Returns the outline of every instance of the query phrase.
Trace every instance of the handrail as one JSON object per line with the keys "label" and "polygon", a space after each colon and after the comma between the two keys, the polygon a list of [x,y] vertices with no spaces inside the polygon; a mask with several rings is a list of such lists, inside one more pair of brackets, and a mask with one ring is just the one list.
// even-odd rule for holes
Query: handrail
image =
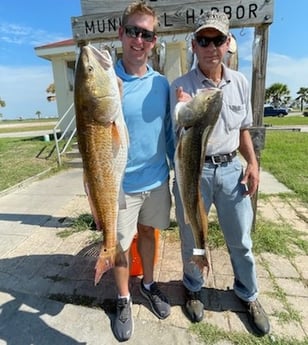
{"label": "handrail", "polygon": [[[75,116],[74,112],[71,112],[74,106],[74,103],[72,103],[67,110],[56,124],[53,130],[56,149],[58,166],[62,165],[61,155],[66,152],[67,148],[72,140],[74,136],[76,133],[76,125],[75,127],[70,135],[66,144],[65,145],[61,151],[59,147],[59,143],[62,139],[63,140],[71,126],[74,122]],[[60,128],[60,124],[64,121],[64,119],[68,117],[72,113],[71,117],[72,116],[70,120],[59,138],[57,137],[57,133]]]}

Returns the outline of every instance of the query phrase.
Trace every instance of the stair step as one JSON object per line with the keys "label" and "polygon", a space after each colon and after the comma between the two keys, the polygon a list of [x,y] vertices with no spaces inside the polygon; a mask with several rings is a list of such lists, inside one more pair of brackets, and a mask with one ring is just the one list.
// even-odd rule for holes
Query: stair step
{"label": "stair step", "polygon": [[71,151],[69,151],[65,153],[65,155],[67,158],[68,159],[80,158],[81,157],[79,151],[75,150]]}
{"label": "stair step", "polygon": [[65,163],[68,167],[75,168],[83,168],[83,164],[81,158],[73,158],[75,159],[71,159],[65,162],[67,163]]}

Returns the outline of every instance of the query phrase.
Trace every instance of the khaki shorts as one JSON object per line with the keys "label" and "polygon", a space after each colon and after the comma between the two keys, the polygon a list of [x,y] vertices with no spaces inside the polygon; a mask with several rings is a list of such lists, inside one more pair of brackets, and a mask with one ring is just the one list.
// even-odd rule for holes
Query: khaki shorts
{"label": "khaki shorts", "polygon": [[169,227],[170,219],[171,197],[169,187],[169,183],[168,181],[159,187],[150,191],[131,194],[125,194],[126,208],[119,210],[117,232],[118,240],[123,250],[125,251],[129,248],[134,237],[137,231],[137,223],[159,229],[164,229]]}

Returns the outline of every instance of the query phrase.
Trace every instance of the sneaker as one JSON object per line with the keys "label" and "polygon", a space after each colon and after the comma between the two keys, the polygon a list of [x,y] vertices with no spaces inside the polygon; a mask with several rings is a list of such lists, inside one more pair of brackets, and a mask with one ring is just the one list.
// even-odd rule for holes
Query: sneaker
{"label": "sneaker", "polygon": [[196,292],[191,291],[186,288],[185,289],[186,294],[185,299],[186,299],[185,306],[185,311],[187,315],[192,322],[201,322],[204,316],[204,305],[201,301],[201,290],[200,290]]}
{"label": "sneaker", "polygon": [[268,318],[264,310],[258,300],[256,300],[252,302],[243,302],[246,308],[249,322],[253,330],[257,335],[262,336],[263,336],[269,333],[270,329],[269,319]]}
{"label": "sneaker", "polygon": [[113,323],[113,332],[118,341],[127,341],[132,336],[134,327],[132,315],[132,302],[131,297],[128,301],[126,298],[118,298],[116,304],[116,314],[115,319]]}
{"label": "sneaker", "polygon": [[141,294],[146,298],[147,298],[150,303],[153,313],[160,319],[164,319],[168,317],[170,313],[170,306],[167,298],[159,289],[156,283],[155,282],[151,285],[150,290],[148,290],[144,287],[143,282],[143,278],[141,281],[140,290]]}

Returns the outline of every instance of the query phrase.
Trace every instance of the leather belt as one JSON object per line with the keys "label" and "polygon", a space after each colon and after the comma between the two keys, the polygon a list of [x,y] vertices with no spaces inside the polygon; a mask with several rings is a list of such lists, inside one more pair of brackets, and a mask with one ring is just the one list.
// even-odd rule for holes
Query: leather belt
{"label": "leather belt", "polygon": [[236,151],[233,151],[233,152],[225,154],[216,155],[208,156],[205,157],[205,163],[211,163],[217,165],[224,163],[226,163],[231,162],[236,155]]}

